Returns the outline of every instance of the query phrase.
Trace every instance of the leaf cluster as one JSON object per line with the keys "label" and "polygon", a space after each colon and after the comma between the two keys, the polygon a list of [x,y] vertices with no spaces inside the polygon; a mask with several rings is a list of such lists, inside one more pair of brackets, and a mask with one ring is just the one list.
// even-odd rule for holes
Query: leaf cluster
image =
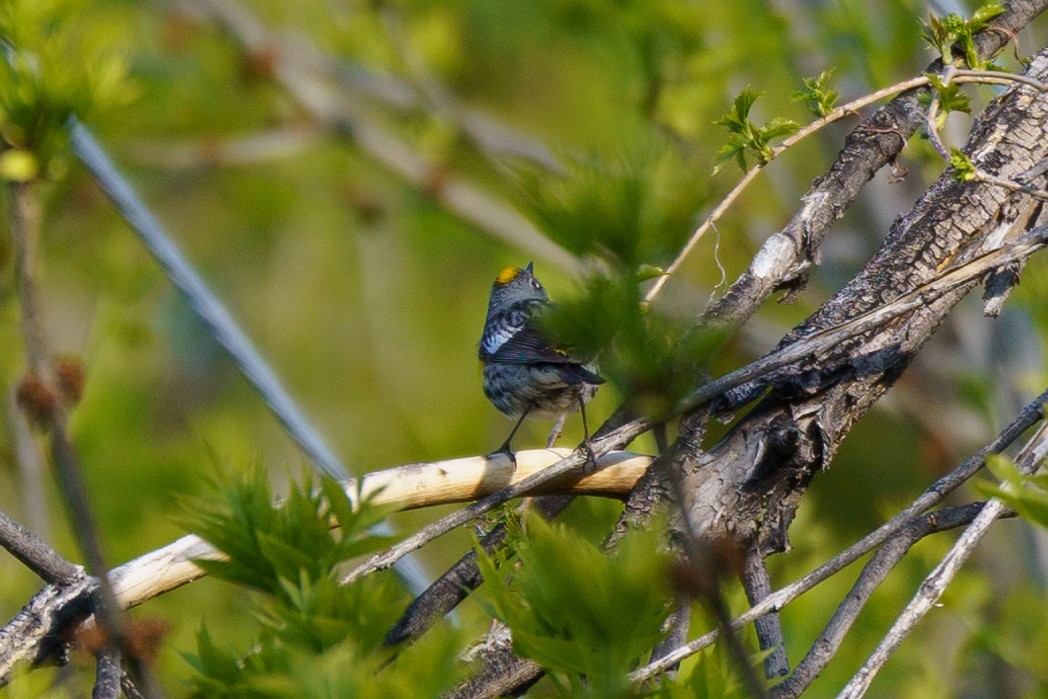
{"label": "leaf cluster", "polygon": [[832,69],[821,72],[818,76],[803,78],[804,89],[794,93],[794,100],[803,102],[814,116],[821,118],[830,114],[834,109],[839,98],[839,93],[829,85],[834,71]]}
{"label": "leaf cluster", "polygon": [[974,180],[977,176],[977,170],[975,165],[965,153],[959,149],[953,147],[951,154],[949,165],[953,170],[953,177],[960,182],[966,182]]}
{"label": "leaf cluster", "polygon": [[966,66],[972,69],[981,69],[986,67],[988,62],[979,60],[974,44],[974,36],[989,26],[991,20],[1004,12],[1004,7],[996,1],[981,5],[968,19],[952,13],[939,18],[932,14],[922,28],[922,38],[937,50],[944,64],[952,63],[955,45]]}
{"label": "leaf cluster", "polygon": [[630,532],[622,541],[616,552],[611,556],[563,526],[549,524],[536,517],[527,520],[527,535],[514,543],[520,565],[514,567],[511,578],[482,552],[477,558],[486,583],[480,592],[491,612],[512,630],[514,650],[546,667],[563,695],[610,698],[634,696],[626,677],[649,653],[663,633],[662,626],[673,601],[667,584],[670,556],[660,545],[657,534],[649,531]]}
{"label": "leaf cluster", "polygon": [[81,24],[67,20],[84,12],[89,4],[82,0],[8,0],[0,6],[0,171],[0,179],[26,181],[42,175],[51,175],[65,144],[65,127],[69,117],[75,114],[83,118],[128,101],[134,93],[127,78],[128,62],[117,46],[116,36],[105,31],[84,31]]}
{"label": "leaf cluster", "polygon": [[197,653],[184,656],[197,672],[192,682],[195,697],[337,696],[348,692],[354,696],[394,696],[393,686],[432,688],[434,696],[454,680],[453,644],[437,632],[421,652],[426,654],[409,662],[403,658],[376,676],[391,654],[382,645],[384,635],[404,602],[405,593],[395,579],[385,575],[371,576],[350,585],[339,585],[338,564],[388,545],[389,537],[376,536],[369,531],[385,514],[365,502],[356,508],[338,482],[324,477],[317,489],[292,483],[287,497],[277,505],[266,475],[257,467],[240,476],[225,474],[212,479],[214,494],[194,499],[188,521],[190,528],[225,554],[229,559],[197,561],[212,576],[261,593],[255,601],[255,617],[259,625],[257,642],[247,655],[219,647],[204,626],[197,634]]}
{"label": "leaf cluster", "polygon": [[799,129],[799,124],[791,119],[776,116],[764,125],[759,126],[750,120],[750,112],[755,102],[763,93],[747,87],[734,98],[732,109],[713,123],[725,127],[729,133],[728,142],[720,150],[714,172],[719,172],[727,161],[734,159],[742,170],[748,169],[746,154],[752,154],[760,165],[768,163],[775,155],[771,142],[774,139],[790,135]]}
{"label": "leaf cluster", "polygon": [[1000,484],[994,485],[981,483],[977,486],[980,493],[985,496],[997,498],[1025,519],[1042,527],[1048,528],[1048,474],[1040,473],[1029,475],[1022,474],[1014,463],[1004,455],[989,455],[986,459],[987,467]]}
{"label": "leaf cluster", "polygon": [[[936,119],[937,128],[942,129],[950,112],[956,111],[970,114],[971,109],[969,96],[960,90],[960,85],[955,82],[945,83],[940,76],[930,73],[929,78],[938,98],[940,111]],[[930,104],[932,97],[928,94],[922,94],[919,98],[922,104]]]}
{"label": "leaf cluster", "polygon": [[589,280],[578,295],[559,304],[541,319],[551,336],[583,357],[596,357],[601,373],[629,397],[636,408],[654,416],[665,415],[705,377],[708,365],[727,339],[724,331],[714,327],[701,327],[665,317],[644,306],[639,284],[643,274],[621,273],[597,276]]}

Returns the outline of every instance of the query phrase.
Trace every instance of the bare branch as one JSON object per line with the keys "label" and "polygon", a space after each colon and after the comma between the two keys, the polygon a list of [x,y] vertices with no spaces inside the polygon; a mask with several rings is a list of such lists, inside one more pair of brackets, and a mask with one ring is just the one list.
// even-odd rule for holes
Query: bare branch
{"label": "bare branch", "polygon": [[67,585],[47,585],[30,600],[14,618],[0,629],[0,687],[7,684],[15,667],[47,658],[56,658],[61,662],[65,657],[65,648],[57,639],[61,631],[71,627],[91,614],[93,610],[92,596],[97,586],[95,580],[86,576],[79,580]]}
{"label": "bare branch", "polygon": [[[783,677],[789,674],[789,663],[786,653],[781,623],[777,613],[772,612],[755,620],[754,625],[760,649],[770,653],[764,660],[765,677],[771,679]],[[752,550],[745,555],[742,573],[743,586],[749,603],[755,605],[767,597],[772,591],[769,577],[764,560],[758,551]]]}
{"label": "bare branch", "polygon": [[[999,500],[995,498],[987,502],[975,519],[942,560],[923,581],[917,593],[872,654],[839,694],[840,699],[858,699],[864,695],[878,672],[913,628],[934,605],[992,524],[1008,508]],[[1036,470],[1048,455],[1048,424],[1042,424],[1015,461],[1020,473],[1029,474]]]}
{"label": "bare branch", "polygon": [[348,477],[347,471],[289,395],[278,378],[223,306],[212,293],[129,183],[116,169],[111,160],[94,137],[83,124],[74,119],[70,125],[71,144],[77,155],[92,174],[128,223],[153,255],[191,308],[204,322],[220,345],[224,347],[240,370],[316,466],[333,477],[343,479]]}
{"label": "bare branch", "polygon": [[123,672],[121,662],[121,655],[116,649],[109,647],[98,653],[96,660],[96,678],[92,693],[92,699],[117,699],[120,695]]}
{"label": "bare branch", "polygon": [[83,570],[65,559],[46,542],[28,530],[0,511],[0,545],[47,583],[67,583],[83,576]]}
{"label": "bare branch", "polygon": [[[949,494],[977,473],[982,467],[987,455],[1001,452],[1024,432],[1044,417],[1044,405],[1048,400],[1048,389],[1022,409],[1016,419],[1009,425],[989,444],[952,471],[934,483],[908,507],[853,545],[803,577],[771,594],[732,621],[732,628],[738,629],[770,612],[781,610],[785,605],[854,562],[899,532],[915,518],[941,502]],[[643,682],[713,643],[719,634],[714,630],[690,642],[656,662],[651,663],[631,674],[631,681]]]}
{"label": "bare branch", "polygon": [[[916,542],[931,534],[963,526],[971,522],[981,510],[985,503],[975,502],[962,506],[952,507],[925,514],[911,521],[881,547],[864,567],[858,578],[832,617],[790,677],[772,690],[773,699],[791,699],[802,694],[832,659],[859,614],[873,593]],[[1004,517],[1015,513],[1003,513]]]}

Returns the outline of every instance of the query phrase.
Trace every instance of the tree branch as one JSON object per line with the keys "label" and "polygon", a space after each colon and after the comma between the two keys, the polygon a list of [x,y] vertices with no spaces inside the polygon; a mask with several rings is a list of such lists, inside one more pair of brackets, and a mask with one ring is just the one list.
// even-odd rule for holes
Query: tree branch
{"label": "tree branch", "polygon": [[[1007,507],[997,498],[989,500],[962,535],[942,560],[923,581],[914,597],[875,650],[840,693],[841,699],[858,699],[865,694],[876,675],[913,628],[935,604],[994,521],[1006,511]],[[1042,424],[1015,461],[1019,471],[1024,474],[1033,473],[1048,456],[1048,424]]]}
{"label": "tree branch", "polygon": [[[919,100],[927,88],[923,87],[903,93],[881,108],[851,131],[840,154],[826,173],[817,180],[802,198],[804,205],[783,229],[766,240],[746,271],[704,315],[706,320],[736,328],[745,322],[774,291],[790,284],[801,286],[807,265],[818,262],[820,247],[832,224],[841,217],[865,185],[881,168],[895,160],[910,137],[923,124],[924,116]],[[1013,0],[1004,3],[1006,11],[995,19],[995,25],[975,36],[976,54],[983,60],[997,53],[1014,35],[1048,7],[1048,0]],[[940,60],[927,67],[926,73],[939,73],[943,66]]]}
{"label": "tree branch", "polygon": [[[1014,420],[991,442],[955,469],[932,484],[910,505],[872,532],[842,552],[803,577],[771,594],[732,621],[731,627],[737,629],[772,611],[779,611],[790,602],[851,564],[901,531],[916,518],[941,502],[946,496],[972,477],[982,468],[988,455],[1000,453],[1032,426],[1044,419],[1044,406],[1048,399],[1048,389],[1025,406]],[[632,681],[643,682],[664,671],[671,666],[711,645],[718,637],[718,631],[714,630],[692,641],[657,661],[635,671],[631,676]]]}
{"label": "tree branch", "polygon": [[[770,652],[763,662],[765,677],[769,679],[775,679],[789,674],[789,663],[785,647],[781,623],[777,613],[773,612],[757,619],[753,622],[761,651]],[[770,580],[763,558],[758,552],[751,550],[745,554],[742,575],[742,584],[751,607],[763,601],[772,591]]]}
{"label": "tree branch", "polygon": [[83,576],[83,570],[65,559],[47,543],[20,525],[4,513],[0,512],[0,545],[47,583],[68,583]]}
{"label": "tree branch", "polygon": [[[791,676],[772,690],[773,699],[790,699],[800,696],[825,668],[839,649],[844,638],[872,594],[916,542],[931,534],[949,530],[970,523],[982,509],[985,503],[975,502],[962,506],[952,507],[925,514],[911,521],[880,548],[865,566],[851,589]],[[1011,516],[1015,513],[1002,513],[1002,516]]]}
{"label": "tree branch", "polygon": [[69,127],[72,148],[182,295],[188,305],[203,321],[217,342],[227,351],[237,367],[316,466],[333,477],[341,479],[348,477],[348,472],[294,402],[278,378],[228,312],[212,293],[126,179],[117,171],[108,155],[87,128],[74,118]]}

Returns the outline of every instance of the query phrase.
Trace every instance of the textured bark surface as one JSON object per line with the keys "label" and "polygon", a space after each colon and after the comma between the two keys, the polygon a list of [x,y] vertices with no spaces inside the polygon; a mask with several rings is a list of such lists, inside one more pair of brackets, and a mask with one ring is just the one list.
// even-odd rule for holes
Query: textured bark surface
{"label": "textured bark surface", "polygon": [[[864,187],[881,168],[894,162],[910,138],[926,120],[919,99],[928,93],[928,87],[902,93],[875,112],[850,132],[838,157],[825,174],[816,179],[802,199],[804,205],[782,230],[764,244],[747,270],[705,314],[706,320],[737,327],[744,322],[777,290],[785,288],[793,292],[803,286],[810,264],[818,262],[820,247],[831,227],[844,213]],[[984,59],[993,56],[1012,40],[1015,33],[1048,7],[1048,0],[1015,0],[1005,3],[1006,11],[994,20],[991,28],[974,36],[976,54]],[[927,68],[927,73],[939,73],[944,67],[938,59]]]}
{"label": "textured bark surface", "polygon": [[[780,371],[762,385],[743,387],[731,393],[724,407],[731,410],[769,384],[771,390],[720,443],[699,458],[700,469],[684,476],[686,503],[693,529],[700,534],[755,544],[763,554],[787,549],[786,529],[811,478],[829,463],[844,436],[896,379],[958,301],[976,285],[974,281],[831,351]],[[936,276],[944,267],[964,261],[993,246],[1014,227],[1025,228],[1036,220],[1031,198],[990,184],[958,181],[947,171],[891,229],[878,253],[857,277],[782,341],[781,347],[890,301]],[[1028,87],[1013,87],[996,99],[977,120],[964,150],[981,170],[1013,180],[1048,156],[1048,98]],[[1033,62],[1027,74],[1040,80],[1048,79],[1048,58],[1043,51]]]}

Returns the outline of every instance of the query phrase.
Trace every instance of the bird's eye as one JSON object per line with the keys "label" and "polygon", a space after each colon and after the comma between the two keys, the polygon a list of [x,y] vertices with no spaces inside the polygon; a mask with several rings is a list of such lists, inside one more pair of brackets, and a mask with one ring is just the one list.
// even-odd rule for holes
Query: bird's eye
{"label": "bird's eye", "polygon": [[533,279],[530,281],[532,287],[536,290],[540,290],[542,288],[540,284],[537,280]]}

